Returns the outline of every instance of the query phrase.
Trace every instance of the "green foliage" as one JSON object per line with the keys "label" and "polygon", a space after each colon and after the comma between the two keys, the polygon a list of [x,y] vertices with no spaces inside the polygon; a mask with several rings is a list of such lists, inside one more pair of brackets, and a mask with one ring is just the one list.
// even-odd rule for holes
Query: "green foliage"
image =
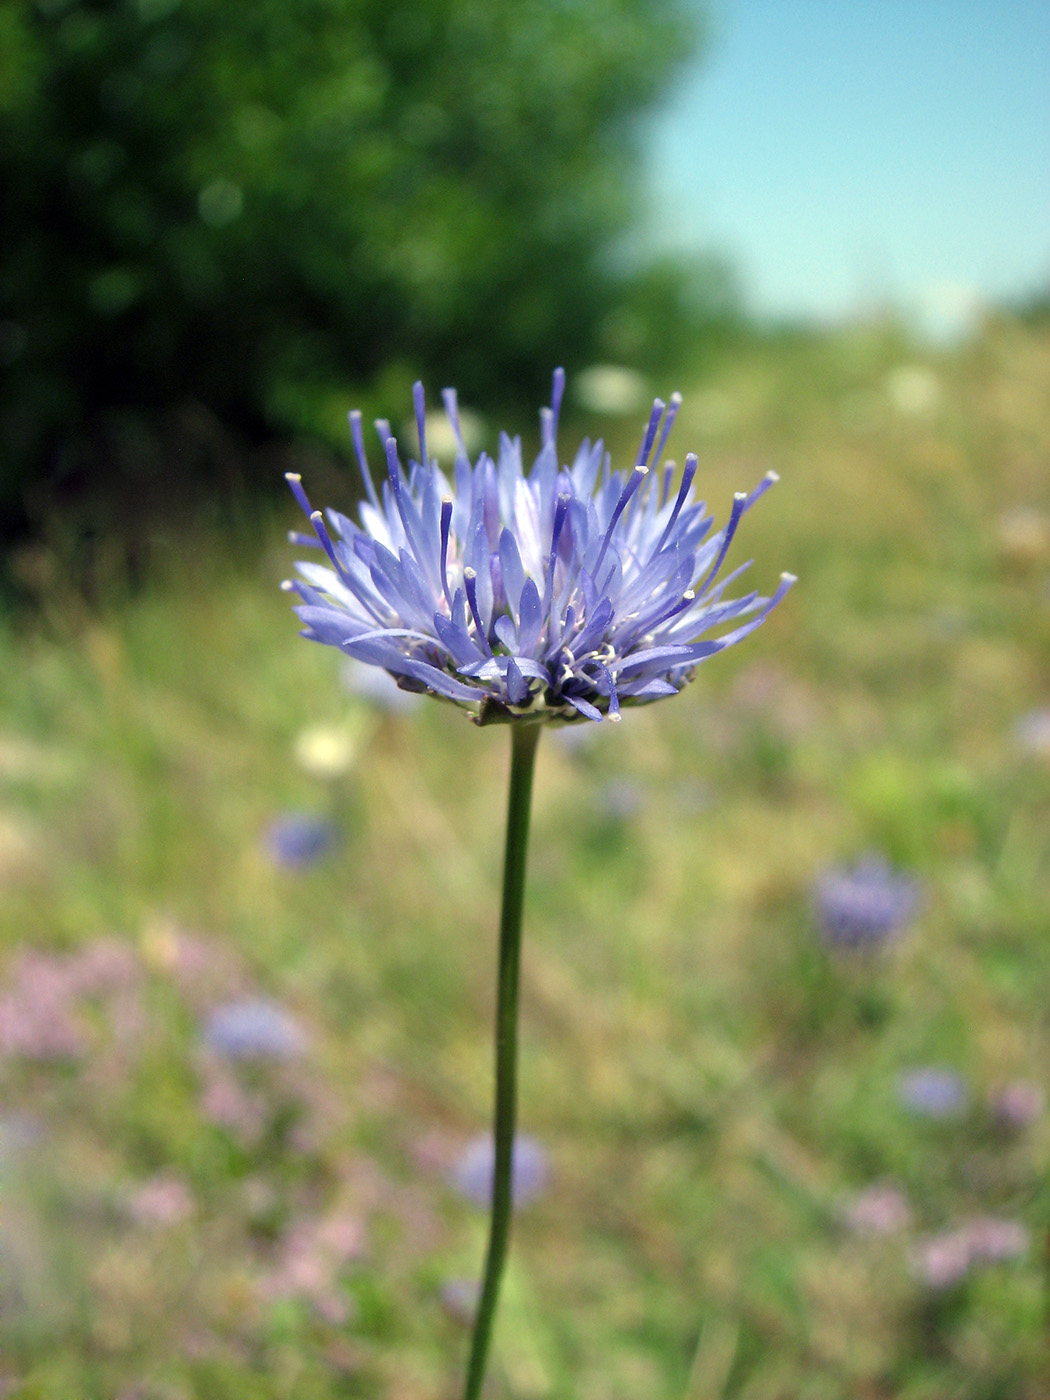
{"label": "green foliage", "polygon": [[28,466],[59,450],[51,471],[73,471],[88,428],[111,425],[113,408],[147,414],[193,400],[247,431],[311,427],[318,398],[370,380],[391,361],[457,384],[470,397],[508,395],[589,351],[614,283],[604,253],[631,217],[634,189],[630,120],[655,98],[688,48],[691,28],[673,0],[312,0],[294,6],[270,0],[0,0],[0,174],[7,219],[0,272],[0,356],[7,368],[0,420],[6,474],[0,482],[0,509],[25,488]]}

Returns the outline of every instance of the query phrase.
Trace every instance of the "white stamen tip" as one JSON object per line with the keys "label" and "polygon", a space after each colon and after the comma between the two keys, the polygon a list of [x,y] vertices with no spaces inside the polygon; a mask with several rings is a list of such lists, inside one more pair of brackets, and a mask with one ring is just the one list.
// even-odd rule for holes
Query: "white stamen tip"
{"label": "white stamen tip", "polygon": [[301,474],[293,472],[285,472],[285,478],[289,483],[294,482],[301,483],[302,479]]}
{"label": "white stamen tip", "polygon": [[605,717],[607,721],[614,723],[619,723],[622,717],[620,713],[607,713]]}
{"label": "white stamen tip", "polygon": [[779,473],[774,470],[771,470],[766,473],[765,479],[771,483],[777,483],[780,479]]}

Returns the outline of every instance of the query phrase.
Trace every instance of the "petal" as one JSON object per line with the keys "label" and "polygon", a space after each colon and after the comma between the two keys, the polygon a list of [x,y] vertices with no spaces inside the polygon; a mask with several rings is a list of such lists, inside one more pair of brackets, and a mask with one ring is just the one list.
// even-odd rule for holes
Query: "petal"
{"label": "petal", "polygon": [[525,579],[520,598],[519,652],[532,656],[536,650],[543,621],[541,600],[537,586],[531,577]]}

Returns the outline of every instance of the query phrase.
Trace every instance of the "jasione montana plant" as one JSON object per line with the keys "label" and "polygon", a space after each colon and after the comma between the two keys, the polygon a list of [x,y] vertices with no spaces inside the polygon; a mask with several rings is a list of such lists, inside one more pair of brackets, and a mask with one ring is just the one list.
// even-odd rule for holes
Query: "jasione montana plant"
{"label": "jasione montana plant", "polygon": [[351,431],[365,490],[358,523],[336,510],[314,511],[297,474],[287,479],[313,530],[292,538],[323,557],[298,564],[299,578],[284,585],[295,596],[304,636],[388,671],[401,685],[455,703],[480,722],[510,725],[512,752],[500,943],[496,1036],[495,1165],[490,1238],[467,1375],[466,1400],[479,1396],[513,1211],[511,1177],[515,1126],[518,982],[532,775],[539,736],[545,724],[619,721],[623,708],[673,697],[692,679],[700,663],[740,641],[761,624],[795,581],[785,573],[771,596],[726,593],[748,566],[723,573],[730,545],[744,515],[777,478],[771,472],[748,494],[736,494],[728,520],[720,529],[692,493],[698,458],[690,453],[681,472],[662,457],[681,399],[655,400],[631,469],[615,471],[601,442],[584,441],[569,463],[560,455],[557,429],[565,375],[557,370],[550,407],[541,410],[541,448],[529,471],[524,469],[520,440],[501,435],[496,458],[483,452],[472,464],[462,439],[455,391],[444,391],[444,405],[458,445],[451,481],[428,453],[423,385],[414,387],[419,457],[405,464],[387,423],[377,423],[385,475],[377,489],[366,455],[360,414],[350,414]]}

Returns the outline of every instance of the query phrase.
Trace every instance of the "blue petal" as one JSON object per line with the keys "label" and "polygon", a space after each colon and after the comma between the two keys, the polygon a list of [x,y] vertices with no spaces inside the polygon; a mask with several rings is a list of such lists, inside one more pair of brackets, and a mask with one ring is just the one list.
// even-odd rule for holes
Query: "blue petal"
{"label": "blue petal", "polygon": [[293,609],[309,632],[311,640],[317,640],[329,645],[341,647],[346,640],[367,631],[371,630],[371,624],[354,619],[343,610],[305,605]]}
{"label": "blue petal", "polygon": [[543,621],[541,600],[537,586],[531,577],[525,580],[520,599],[519,651],[531,655],[535,653]]}
{"label": "blue petal", "polygon": [[524,571],[516,539],[509,529],[504,529],[500,535],[499,548],[499,556],[502,574],[503,587],[509,608],[514,617],[518,617],[521,593],[525,578]]}
{"label": "blue petal", "polygon": [[603,718],[601,711],[588,701],[580,697],[566,695],[562,698],[581,714],[592,721],[601,722]]}
{"label": "blue petal", "polygon": [[458,669],[484,658],[483,654],[470,637],[465,628],[446,618],[440,613],[436,613],[433,620],[437,634],[452,656]]}
{"label": "blue petal", "polygon": [[507,662],[507,668],[506,677],[509,695],[512,702],[517,705],[522,705],[529,695],[529,689],[520,670],[513,657],[508,657]]}
{"label": "blue petal", "polygon": [[[620,660],[613,660],[608,667],[615,674],[622,674],[643,669],[666,670],[674,666],[689,664],[690,655],[696,648],[684,645],[670,645],[661,647],[648,648]],[[707,644],[713,646],[718,644]]]}
{"label": "blue petal", "polygon": [[498,639],[509,651],[514,652],[518,650],[517,629],[512,618],[505,614],[498,617],[493,625],[493,629]]}

